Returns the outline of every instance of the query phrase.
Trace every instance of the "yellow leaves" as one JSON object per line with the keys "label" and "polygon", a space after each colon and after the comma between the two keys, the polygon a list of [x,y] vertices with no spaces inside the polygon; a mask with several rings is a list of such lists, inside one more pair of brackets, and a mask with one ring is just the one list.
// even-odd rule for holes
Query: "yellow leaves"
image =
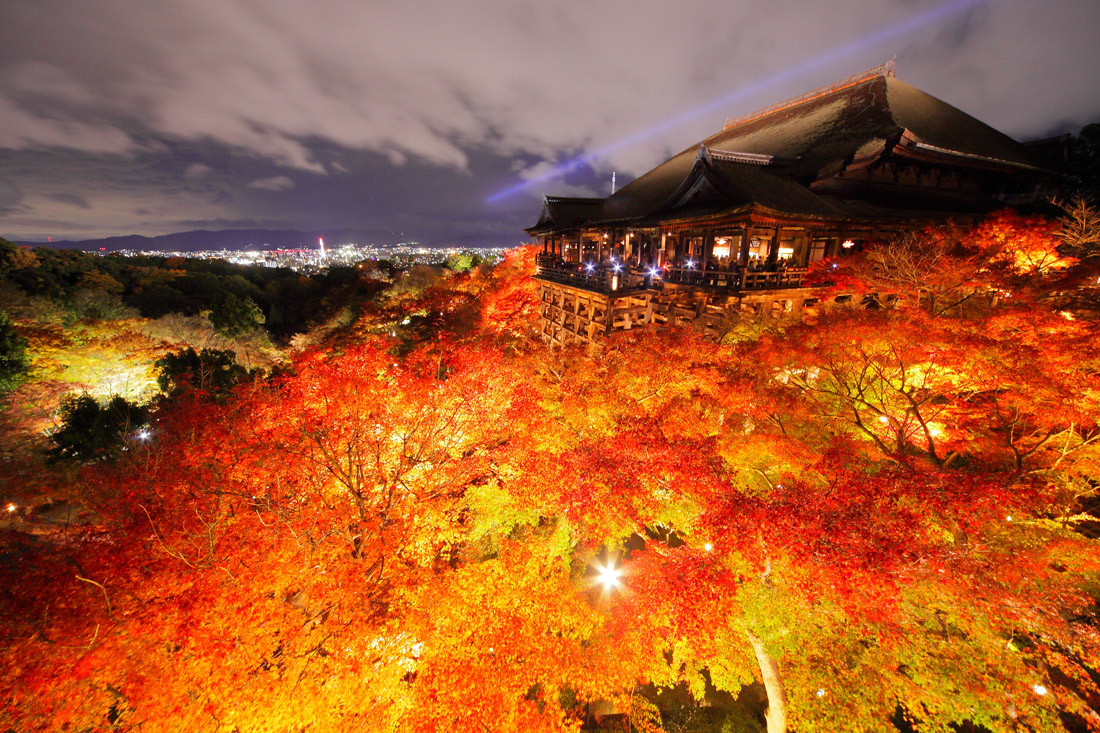
{"label": "yellow leaves", "polygon": [[146,398],[157,389],[153,361],[168,352],[169,344],[147,337],[141,330],[143,319],[126,320],[76,324],[64,331],[57,327],[43,327],[33,330],[29,351],[32,358],[31,378],[38,381],[59,381],[81,386],[94,396],[101,397],[118,394],[132,400]]}
{"label": "yellow leaves", "polygon": [[508,535],[518,525],[530,525],[538,522],[539,513],[537,508],[526,504],[520,505],[513,494],[501,487],[499,482],[495,479],[487,483],[471,487],[466,491],[466,499],[473,515],[473,523],[470,530],[471,539],[477,540],[487,534],[497,537]]}

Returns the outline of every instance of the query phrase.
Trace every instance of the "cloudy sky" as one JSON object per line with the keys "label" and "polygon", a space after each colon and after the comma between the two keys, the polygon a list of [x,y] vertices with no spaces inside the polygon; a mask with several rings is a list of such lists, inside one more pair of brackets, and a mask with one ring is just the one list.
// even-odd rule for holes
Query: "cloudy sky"
{"label": "cloudy sky", "polygon": [[[1100,118],[1100,4],[1095,0],[592,0],[582,2],[367,0],[176,0],[0,0],[0,236],[32,240],[164,233],[200,228],[355,228],[372,232],[378,241],[415,239],[436,244],[511,244],[523,239],[544,194],[607,195],[612,169],[622,183],[722,126],[723,121],[897,57],[897,76],[1022,140],[1072,130]],[[544,177],[545,172],[586,152],[607,151],[564,177]],[[487,199],[523,180],[530,184],[509,196]]]}

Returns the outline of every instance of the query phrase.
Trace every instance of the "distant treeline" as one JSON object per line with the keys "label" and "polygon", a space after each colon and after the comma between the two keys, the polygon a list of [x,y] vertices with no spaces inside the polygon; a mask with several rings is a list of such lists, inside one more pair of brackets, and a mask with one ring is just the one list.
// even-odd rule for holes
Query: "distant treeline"
{"label": "distant treeline", "polygon": [[[379,282],[362,277],[357,267],[334,267],[321,274],[306,276],[289,269],[238,265],[218,260],[152,256],[126,257],[114,255],[99,256],[76,250],[61,250],[44,247],[22,248],[0,238],[0,309],[20,297],[45,298],[68,309],[76,318],[115,317],[120,309],[132,309],[146,318],[156,318],[172,313],[191,315],[213,310],[230,298],[253,301],[264,315],[264,325],[273,336],[280,337],[303,331],[337,300],[342,301],[363,289],[378,290]],[[382,264],[382,274],[393,274],[387,263]]]}

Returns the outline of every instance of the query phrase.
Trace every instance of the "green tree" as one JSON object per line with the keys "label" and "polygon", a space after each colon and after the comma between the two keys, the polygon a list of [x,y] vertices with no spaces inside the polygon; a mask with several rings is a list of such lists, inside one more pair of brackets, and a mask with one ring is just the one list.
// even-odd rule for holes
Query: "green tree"
{"label": "green tree", "polygon": [[29,365],[29,360],[26,354],[27,342],[20,336],[8,315],[0,310],[0,393],[13,389],[21,380]]}
{"label": "green tree", "polygon": [[103,406],[87,393],[77,396],[69,396],[63,399],[59,410],[62,426],[51,436],[55,445],[50,454],[57,459],[86,463],[114,459],[131,443],[149,440],[149,432],[142,429],[148,424],[148,409],[116,395]]}
{"label": "green tree", "polygon": [[241,298],[230,292],[221,303],[213,309],[210,315],[210,321],[219,332],[231,339],[240,339],[254,332],[265,323],[265,317],[262,311],[255,301],[247,297]]}
{"label": "green tree", "polygon": [[458,253],[450,255],[447,260],[446,265],[449,270],[461,272],[469,270],[481,264],[483,260],[481,256],[472,252],[463,251]]}
{"label": "green tree", "polygon": [[1,237],[0,238],[0,263],[7,264],[9,259],[12,257],[17,250],[17,245]]}
{"label": "green tree", "polygon": [[158,373],[157,380],[161,390],[170,395],[174,395],[185,389],[193,389],[205,392],[213,396],[220,396],[225,394],[235,385],[251,378],[255,374],[236,362],[235,351],[206,348],[197,353],[192,347],[166,355],[154,362]]}
{"label": "green tree", "polygon": [[1069,164],[1071,177],[1078,190],[1093,196],[1100,196],[1100,123],[1092,123],[1084,127],[1077,136],[1071,140],[1069,153],[1070,159]]}

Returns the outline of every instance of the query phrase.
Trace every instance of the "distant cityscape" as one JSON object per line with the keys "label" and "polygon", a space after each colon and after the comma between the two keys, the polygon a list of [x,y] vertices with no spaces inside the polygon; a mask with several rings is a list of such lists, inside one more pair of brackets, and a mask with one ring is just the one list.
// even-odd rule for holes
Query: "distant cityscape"
{"label": "distant cityscape", "polygon": [[424,264],[444,264],[453,257],[466,253],[477,255],[483,259],[492,262],[499,260],[510,247],[459,247],[439,248],[423,246],[417,242],[406,242],[389,245],[360,245],[356,243],[347,243],[331,247],[319,243],[317,247],[285,248],[266,248],[243,250],[226,249],[195,251],[172,251],[157,249],[122,249],[109,252],[92,249],[93,254],[128,257],[151,256],[174,258],[193,258],[226,261],[235,264],[291,269],[302,274],[314,274],[337,266],[352,266],[365,261],[389,260],[401,265]]}

